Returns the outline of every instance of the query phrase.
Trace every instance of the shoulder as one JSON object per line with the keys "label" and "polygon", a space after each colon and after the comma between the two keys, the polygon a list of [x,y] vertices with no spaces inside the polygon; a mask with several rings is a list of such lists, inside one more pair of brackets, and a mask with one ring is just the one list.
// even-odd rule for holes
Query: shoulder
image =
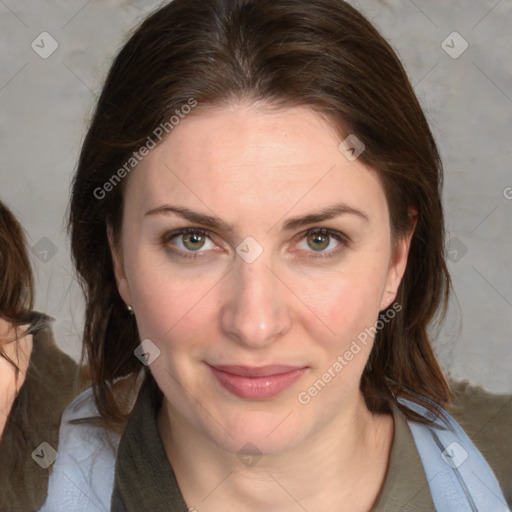
{"label": "shoulder", "polygon": [[55,319],[43,313],[33,312],[31,318],[32,323],[30,330],[34,338],[34,349],[31,360],[33,370],[40,374],[44,374],[45,379],[52,378],[65,379],[72,383],[75,381],[78,366],[75,361],[58,347],[55,341],[52,329],[52,324]]}
{"label": "shoulder", "polygon": [[[34,458],[36,453],[40,454],[39,447],[44,443],[53,451],[58,449],[58,436],[61,416],[68,403],[81,391],[76,379],[78,365],[56,346],[51,327],[52,318],[42,313],[33,311],[26,320],[32,339],[28,365],[24,378],[20,381],[21,387],[10,412],[6,428],[0,441],[0,447],[2,467],[0,471],[0,509],[4,510],[3,504],[8,504],[7,510],[37,510],[46,499],[50,471],[33,462],[42,462],[44,467],[47,461]],[[18,344],[12,344],[15,349]],[[21,352],[25,348],[20,346]]]}
{"label": "shoulder", "polygon": [[450,412],[458,422],[485,458],[493,470],[501,486],[507,502],[512,503],[512,394],[498,394],[487,391],[480,386],[471,385],[467,380],[462,382],[452,382],[451,387],[455,397],[454,406]]}
{"label": "shoulder", "polygon": [[46,512],[62,512],[71,510],[84,512],[110,509],[110,500],[114,479],[115,461],[119,437],[102,426],[98,421],[99,415],[96,407],[92,388],[89,388],[77,397],[64,411],[59,432],[59,448],[48,487],[48,497],[41,511]]}

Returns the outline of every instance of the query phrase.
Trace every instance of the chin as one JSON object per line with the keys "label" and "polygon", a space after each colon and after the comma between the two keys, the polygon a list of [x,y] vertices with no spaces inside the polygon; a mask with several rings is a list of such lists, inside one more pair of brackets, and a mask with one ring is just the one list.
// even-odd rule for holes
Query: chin
{"label": "chin", "polygon": [[307,435],[307,428],[303,421],[297,422],[297,413],[291,408],[281,408],[281,413],[269,413],[260,410],[235,414],[225,414],[223,424],[224,430],[210,424],[206,427],[206,435],[222,449],[240,457],[247,452],[255,451],[259,455],[274,455],[291,450],[301,443]]}

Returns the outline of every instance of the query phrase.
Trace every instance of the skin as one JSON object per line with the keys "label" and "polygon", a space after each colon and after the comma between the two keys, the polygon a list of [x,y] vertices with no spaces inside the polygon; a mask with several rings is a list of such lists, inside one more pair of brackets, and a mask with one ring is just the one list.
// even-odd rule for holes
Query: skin
{"label": "skin", "polygon": [[[198,112],[182,120],[168,138],[145,158],[127,182],[120,246],[111,243],[119,292],[135,312],[141,339],[150,339],[162,353],[149,367],[165,397],[158,418],[159,431],[186,503],[198,511],[239,511],[241,502],[245,511],[325,510],[330,511],[370,511],[385,477],[393,435],[393,417],[369,413],[358,387],[372,344],[372,339],[307,406],[296,398],[326,372],[365,328],[375,325],[379,313],[393,302],[406,264],[412,230],[392,248],[388,206],[378,175],[358,159],[350,163],[338,149],[341,137],[323,117],[307,108],[278,110],[260,104],[236,104]],[[263,400],[242,399],[231,394],[218,383],[206,363],[258,366],[280,363],[308,368],[298,381],[274,398]],[[215,228],[199,250],[182,236],[172,236],[175,229],[206,227],[171,212],[146,213],[164,205],[178,206],[222,219],[231,229]],[[366,217],[347,213],[284,231],[283,226],[288,221],[341,203],[361,211]],[[253,237],[263,249],[263,253],[249,265],[235,251],[247,236]],[[322,249],[306,233],[313,228],[325,228],[349,237],[346,245],[331,237],[320,237]],[[249,441],[263,455],[256,465],[246,466],[236,454]]]}
{"label": "skin", "polygon": [[20,329],[16,330],[14,326],[9,322],[0,318],[0,340],[5,340],[1,347],[2,353],[15,363],[19,370],[17,378],[16,377],[16,368],[4,357],[0,357],[0,438],[4,430],[9,415],[15,400],[25,380],[33,345],[33,340],[32,335],[20,336]]}

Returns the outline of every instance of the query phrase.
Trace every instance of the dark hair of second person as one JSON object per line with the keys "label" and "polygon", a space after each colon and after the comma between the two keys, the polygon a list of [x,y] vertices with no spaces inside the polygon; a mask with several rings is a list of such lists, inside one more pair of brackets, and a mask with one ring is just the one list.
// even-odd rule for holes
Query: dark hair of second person
{"label": "dark hair of second person", "polygon": [[[37,510],[45,501],[51,468],[42,468],[31,455],[43,442],[47,442],[54,450],[58,450],[58,432],[62,410],[79,390],[75,385],[77,374],[77,365],[71,358],[59,350],[54,342],[50,324],[52,319],[44,314],[33,311],[34,297],[34,282],[23,229],[11,211],[0,200],[0,319],[3,337],[0,337],[0,356],[8,365],[3,371],[7,373],[11,368],[15,393],[0,441],[0,511],[11,512],[27,512]],[[29,348],[21,351],[21,343]],[[23,369],[17,366],[24,361]]]}

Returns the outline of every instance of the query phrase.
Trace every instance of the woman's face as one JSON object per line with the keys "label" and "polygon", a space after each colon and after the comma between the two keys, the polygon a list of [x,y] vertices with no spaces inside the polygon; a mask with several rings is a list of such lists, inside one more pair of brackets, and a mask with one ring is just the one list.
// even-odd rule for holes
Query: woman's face
{"label": "woman's face", "polygon": [[350,162],[338,148],[341,140],[329,123],[310,109],[271,110],[262,106],[239,105],[190,115],[178,124],[164,143],[152,150],[130,177],[126,189],[121,245],[116,257],[116,273],[121,296],[134,309],[141,340],[152,340],[144,349],[157,356],[149,367],[165,396],[172,419],[234,453],[250,442],[265,454],[292,448],[348,421],[345,413],[364,406],[358,387],[373,341],[367,330],[375,325],[380,311],[392,304],[406,264],[409,239],[402,239],[393,253],[387,202],[379,178],[359,159]]}

